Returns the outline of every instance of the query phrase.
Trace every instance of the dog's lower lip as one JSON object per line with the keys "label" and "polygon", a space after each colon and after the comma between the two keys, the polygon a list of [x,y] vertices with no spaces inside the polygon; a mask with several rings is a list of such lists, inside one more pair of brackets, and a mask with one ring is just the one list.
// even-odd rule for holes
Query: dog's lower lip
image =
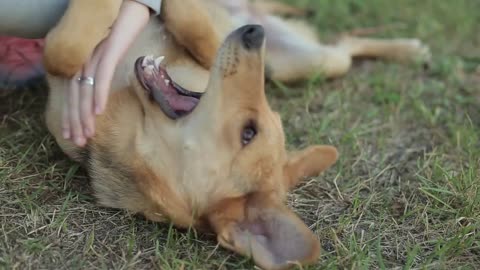
{"label": "dog's lower lip", "polygon": [[145,81],[142,76],[140,71],[143,69],[142,64],[144,57],[141,57],[136,60],[135,65],[134,72],[136,76],[138,82],[141,84],[142,88],[150,94],[150,90],[148,86],[146,85]]}
{"label": "dog's lower lip", "polygon": [[176,83],[175,81],[171,80],[171,83],[175,88],[178,93],[182,95],[189,96],[200,99],[203,94],[198,92],[195,92],[187,90]]}

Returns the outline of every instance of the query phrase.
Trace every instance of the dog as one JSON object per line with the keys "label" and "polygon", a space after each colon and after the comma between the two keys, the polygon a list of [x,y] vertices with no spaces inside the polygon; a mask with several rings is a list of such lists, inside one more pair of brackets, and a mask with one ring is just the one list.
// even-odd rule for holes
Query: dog
{"label": "dog", "polygon": [[[409,39],[381,40],[346,37],[336,45],[324,45],[318,42],[312,29],[303,23],[284,20],[274,14],[301,15],[304,11],[280,3],[267,1],[189,0],[163,0],[161,16],[152,18],[117,68],[106,112],[96,118],[96,134],[83,149],[62,138],[61,117],[64,95],[69,85],[69,78],[84,64],[88,56],[105,35],[118,12],[119,0],[72,0],[66,14],[46,38],[45,59],[50,91],[46,111],[46,124],[61,148],[67,155],[87,168],[98,203],[103,206],[123,209],[144,215],[147,219],[158,222],[170,221],[179,227],[190,227],[214,232],[223,247],[252,258],[257,265],[265,269],[286,269],[294,263],[309,264],[319,259],[320,241],[297,215],[285,205],[286,194],[306,177],[315,176],[332,166],[337,161],[338,153],[335,147],[326,145],[310,146],[300,151],[288,152],[285,148],[285,139],[280,116],[269,107],[265,92],[265,77],[285,82],[300,80],[319,72],[328,77],[336,77],[347,73],[354,56],[372,56],[408,61],[425,56],[428,49],[418,41]],[[87,35],[92,26],[96,34]]]}

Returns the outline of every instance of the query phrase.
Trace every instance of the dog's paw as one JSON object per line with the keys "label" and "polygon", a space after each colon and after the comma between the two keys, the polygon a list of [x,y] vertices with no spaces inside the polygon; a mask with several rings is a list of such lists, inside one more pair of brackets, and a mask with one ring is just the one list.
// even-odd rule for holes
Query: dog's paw
{"label": "dog's paw", "polygon": [[431,60],[431,52],[428,46],[420,41],[419,39],[404,39],[398,41],[401,48],[396,56],[397,60],[408,62],[414,62],[424,64],[429,64]]}
{"label": "dog's paw", "polygon": [[46,39],[46,44],[44,52],[43,63],[45,68],[50,75],[60,76],[70,78],[77,72],[78,72],[87,61],[93,50],[95,45],[93,42],[88,46],[78,45],[83,43],[81,41],[77,42],[71,39],[67,39],[64,41],[60,38],[51,38],[49,34]]}

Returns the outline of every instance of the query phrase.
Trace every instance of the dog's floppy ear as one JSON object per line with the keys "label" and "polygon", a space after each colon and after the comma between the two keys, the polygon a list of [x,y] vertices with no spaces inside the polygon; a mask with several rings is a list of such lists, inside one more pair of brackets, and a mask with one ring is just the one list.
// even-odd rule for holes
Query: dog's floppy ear
{"label": "dog's floppy ear", "polygon": [[264,269],[285,269],[297,264],[308,264],[316,261],[320,251],[320,244],[318,239],[300,219],[290,210],[285,206],[269,202],[269,195],[262,195],[255,198],[239,199],[226,202],[209,216],[210,223],[216,232],[218,241],[222,246],[245,256],[251,257],[257,265]]}
{"label": "dog's floppy ear", "polygon": [[285,176],[285,180],[288,188],[293,188],[303,177],[315,176],[327,169],[335,163],[338,157],[338,153],[335,147],[324,145],[320,145],[316,146],[311,146],[301,151],[290,154],[287,163],[284,167]]}

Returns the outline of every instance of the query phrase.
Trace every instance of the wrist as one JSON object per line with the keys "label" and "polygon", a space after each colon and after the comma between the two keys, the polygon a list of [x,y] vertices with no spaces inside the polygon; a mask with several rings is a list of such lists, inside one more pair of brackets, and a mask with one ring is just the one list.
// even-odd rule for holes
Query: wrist
{"label": "wrist", "polygon": [[142,4],[132,0],[123,1],[119,15],[113,26],[109,36],[106,40],[105,48],[106,50],[105,54],[107,55],[111,63],[115,64],[119,62],[122,56],[133,42],[139,33],[141,32],[148,22],[150,16],[150,12],[148,7]]}
{"label": "wrist", "polygon": [[159,15],[160,13],[162,0],[132,0],[130,1],[134,1],[145,6],[149,9],[149,15]]}
{"label": "wrist", "polygon": [[152,8],[148,5],[145,4],[141,1],[131,0],[127,0],[122,4],[122,8],[131,9],[132,11],[130,12],[135,13],[139,16],[140,19],[149,17],[152,11]]}

